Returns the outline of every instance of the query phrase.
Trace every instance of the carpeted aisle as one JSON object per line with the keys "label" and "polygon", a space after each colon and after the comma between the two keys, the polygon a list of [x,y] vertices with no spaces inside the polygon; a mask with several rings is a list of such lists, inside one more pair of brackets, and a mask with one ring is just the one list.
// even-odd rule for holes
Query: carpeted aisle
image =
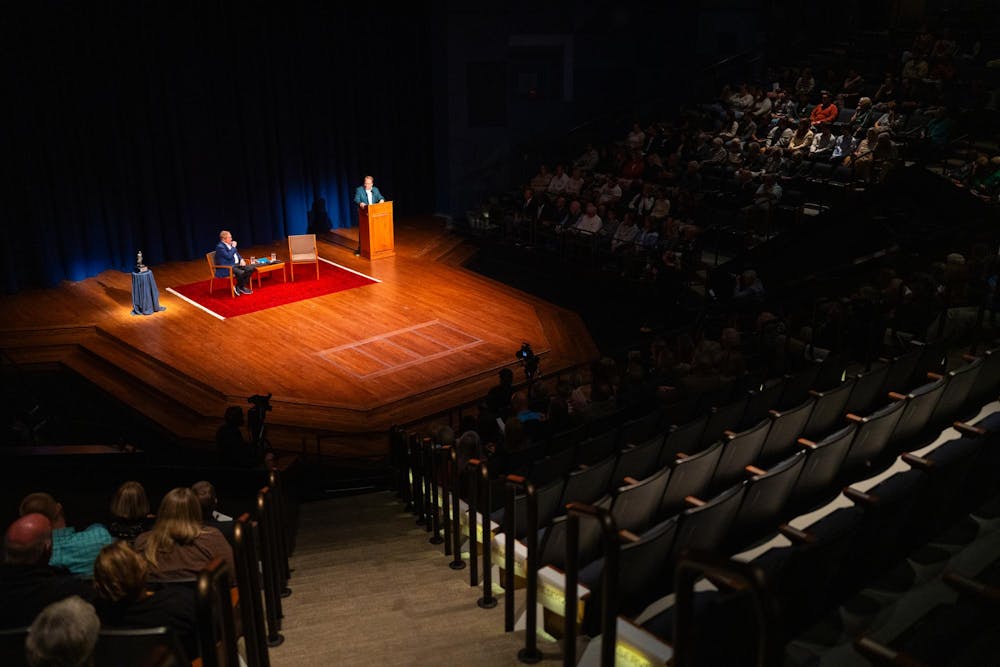
{"label": "carpeted aisle", "polygon": [[[283,600],[285,643],[269,650],[272,667],[312,667],[340,665],[413,665],[417,666],[518,665],[517,652],[523,644],[523,632],[503,633],[503,600],[492,610],[482,610],[475,604],[482,590],[468,587],[468,569],[452,572],[440,546],[429,545],[424,527],[415,525],[415,518],[387,491],[302,505],[296,552],[291,561],[293,594]],[[554,665],[561,661],[556,646],[540,644],[547,657],[541,664]]]}
{"label": "carpeted aisle", "polygon": [[215,279],[211,294],[209,280],[168,287],[168,291],[180,297],[192,305],[222,319],[234,317],[275,307],[380,282],[378,280],[322,259],[319,264],[319,278],[317,279],[314,267],[309,265],[296,265],[296,281],[282,282],[281,269],[262,274],[262,286],[258,288],[258,281],[255,275],[252,281],[253,294],[233,298],[228,291],[228,279]]}

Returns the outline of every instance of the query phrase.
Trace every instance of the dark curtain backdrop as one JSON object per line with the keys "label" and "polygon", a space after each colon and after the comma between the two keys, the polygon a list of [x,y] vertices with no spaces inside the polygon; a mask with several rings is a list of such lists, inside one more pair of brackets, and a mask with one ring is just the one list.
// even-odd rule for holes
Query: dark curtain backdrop
{"label": "dark curtain backdrop", "polygon": [[433,171],[428,3],[409,3],[404,9],[325,2],[247,2],[243,0],[150,0],[61,2],[25,0],[2,20],[6,108],[11,120],[0,130],[9,174],[5,179],[2,272],[5,291],[84,278],[110,268],[127,270],[141,249],[148,265],[195,258],[214,248],[220,228],[230,229],[243,247],[307,232],[309,210],[323,197],[334,227],[356,225],[351,199],[364,174],[371,173],[400,216],[433,210]]}

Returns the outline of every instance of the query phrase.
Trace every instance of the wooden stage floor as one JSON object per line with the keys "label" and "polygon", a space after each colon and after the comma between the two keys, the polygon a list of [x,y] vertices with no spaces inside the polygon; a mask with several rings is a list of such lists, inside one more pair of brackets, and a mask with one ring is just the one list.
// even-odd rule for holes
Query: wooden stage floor
{"label": "wooden stage floor", "polygon": [[[410,423],[485,395],[501,367],[515,367],[514,352],[527,340],[543,358],[543,373],[555,372],[594,359],[597,350],[578,315],[460,267],[475,250],[447,232],[439,218],[397,219],[395,257],[372,261],[353,256],[356,230],[344,230],[320,240],[319,255],[383,282],[220,321],[167,292],[166,288],[207,278],[204,259],[153,266],[164,311],[147,317],[131,315],[131,275],[110,270],[82,281],[0,297],[4,320],[0,327],[0,346],[17,364],[64,364],[185,440],[211,441],[227,405],[247,406],[247,396],[272,392],[274,409],[268,416],[269,434],[276,447],[297,449],[315,433],[340,434],[343,450],[329,454],[362,455],[356,443],[370,441],[376,449],[390,425]],[[287,254],[287,244],[240,248],[244,255]],[[324,446],[337,451],[336,437]]]}

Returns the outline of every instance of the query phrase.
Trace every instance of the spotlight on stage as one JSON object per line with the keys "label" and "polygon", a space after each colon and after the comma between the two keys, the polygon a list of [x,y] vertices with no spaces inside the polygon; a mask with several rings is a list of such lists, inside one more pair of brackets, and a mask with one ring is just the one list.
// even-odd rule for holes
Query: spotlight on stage
{"label": "spotlight on stage", "polygon": [[533,351],[529,342],[524,342],[514,356],[522,365],[526,378],[529,383],[533,381],[539,370],[540,362],[540,358]]}

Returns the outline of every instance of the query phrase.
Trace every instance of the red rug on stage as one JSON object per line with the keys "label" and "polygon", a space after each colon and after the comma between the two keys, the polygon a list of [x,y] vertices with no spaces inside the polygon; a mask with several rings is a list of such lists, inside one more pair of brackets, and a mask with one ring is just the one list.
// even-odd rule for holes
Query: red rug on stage
{"label": "red rug on stage", "polygon": [[168,290],[223,318],[229,318],[375,283],[379,281],[320,260],[319,280],[316,279],[314,269],[306,265],[297,265],[295,281],[282,282],[281,272],[277,270],[262,275],[264,285],[258,289],[257,275],[253,277],[252,286],[253,294],[232,298],[228,291],[228,281],[224,279],[215,279],[213,292],[209,295],[209,280],[170,287]]}

